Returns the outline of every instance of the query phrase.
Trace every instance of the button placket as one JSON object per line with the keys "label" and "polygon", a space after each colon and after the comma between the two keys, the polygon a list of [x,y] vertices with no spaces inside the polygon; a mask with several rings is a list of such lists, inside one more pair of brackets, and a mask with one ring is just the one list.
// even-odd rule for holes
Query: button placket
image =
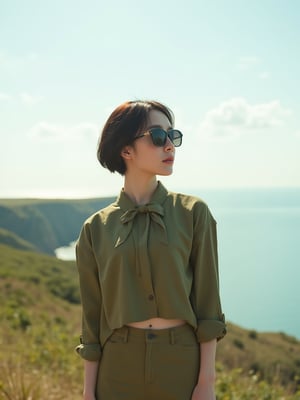
{"label": "button placket", "polygon": [[148,249],[149,231],[151,228],[151,219],[149,213],[139,213],[136,218],[137,226],[135,238],[136,242],[138,256],[137,260],[140,264],[137,269],[142,272],[140,276],[143,282],[145,290],[146,297],[149,309],[152,315],[157,313],[157,309],[152,282],[152,277],[151,266],[149,258]]}

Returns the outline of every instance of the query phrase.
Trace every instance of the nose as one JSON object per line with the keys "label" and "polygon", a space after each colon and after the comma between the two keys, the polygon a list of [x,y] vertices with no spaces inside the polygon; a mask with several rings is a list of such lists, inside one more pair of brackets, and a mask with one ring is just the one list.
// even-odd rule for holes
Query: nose
{"label": "nose", "polygon": [[165,147],[165,151],[174,151],[175,147],[173,143],[169,137],[167,137],[166,143],[164,147]]}

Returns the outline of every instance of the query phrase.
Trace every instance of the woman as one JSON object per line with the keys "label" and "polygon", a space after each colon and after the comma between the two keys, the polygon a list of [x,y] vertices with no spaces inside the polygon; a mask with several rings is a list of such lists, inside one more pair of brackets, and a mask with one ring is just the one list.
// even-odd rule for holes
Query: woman
{"label": "woman", "polygon": [[214,390],[216,342],[226,334],[219,296],[218,279],[216,223],[205,203],[195,197],[169,192],[157,179],[157,175],[167,176],[172,173],[176,147],[181,145],[183,133],[173,128],[173,114],[167,107],[157,101],[131,101],[120,105],[109,117],[102,131],[97,154],[101,165],[113,172],[117,172],[124,176],[124,186],[115,202],[90,217],[83,226],[76,248],[83,311],[81,344],[76,349],[84,360],[84,400],[116,400],[120,399],[141,400],[215,400]]}

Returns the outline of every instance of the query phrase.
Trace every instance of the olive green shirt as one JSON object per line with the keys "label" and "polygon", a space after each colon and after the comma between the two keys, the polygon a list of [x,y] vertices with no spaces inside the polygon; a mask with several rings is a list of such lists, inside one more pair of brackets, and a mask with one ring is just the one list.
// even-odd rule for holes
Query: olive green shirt
{"label": "olive green shirt", "polygon": [[222,338],[226,332],[224,318],[221,308],[219,292],[216,223],[206,204],[198,198],[168,191],[159,181],[149,204],[138,206],[122,191],[115,202],[91,216],[84,224],[76,246],[77,263],[79,274],[82,304],[82,330],[81,343],[76,349],[82,358],[93,361],[100,359],[103,346],[113,330],[129,323],[157,317],[169,319],[183,319],[194,328],[199,342]]}

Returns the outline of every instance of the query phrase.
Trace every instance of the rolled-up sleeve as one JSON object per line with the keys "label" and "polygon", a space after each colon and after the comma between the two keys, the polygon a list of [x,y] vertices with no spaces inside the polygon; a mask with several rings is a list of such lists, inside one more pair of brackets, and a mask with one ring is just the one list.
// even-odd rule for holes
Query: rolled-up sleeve
{"label": "rolled-up sleeve", "polygon": [[195,208],[194,213],[194,236],[191,257],[191,265],[193,269],[193,284],[191,296],[191,301],[197,320],[197,325],[196,334],[199,342],[206,342],[215,339],[219,340],[225,336],[226,330],[225,318],[222,312],[219,289],[218,253],[217,246],[217,235],[216,222],[205,203],[198,203]]}
{"label": "rolled-up sleeve", "polygon": [[102,302],[101,288],[99,280],[98,267],[93,252],[89,225],[87,222],[83,227],[76,245],[76,259],[79,276],[79,280],[82,306],[82,333],[80,339],[80,343],[76,348],[77,353],[84,359],[91,361],[97,361],[101,358],[100,329],[100,318]]}

